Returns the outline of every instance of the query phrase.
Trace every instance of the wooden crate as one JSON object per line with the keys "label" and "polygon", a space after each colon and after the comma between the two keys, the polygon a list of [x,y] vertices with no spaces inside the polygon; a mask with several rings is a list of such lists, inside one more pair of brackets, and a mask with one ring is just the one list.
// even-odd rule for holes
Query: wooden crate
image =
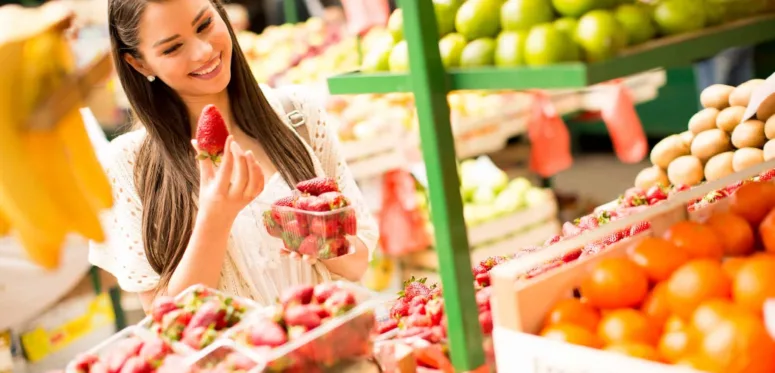
{"label": "wooden crate", "polygon": [[[678,368],[670,365],[654,363],[541,338],[531,334],[539,332],[545,316],[557,301],[571,296],[591,267],[604,258],[624,256],[631,247],[644,237],[661,234],[676,222],[684,220],[702,220],[715,211],[726,208],[726,203],[711,204],[701,211],[687,212],[687,206],[690,201],[731,184],[757,175],[763,171],[775,168],[775,159],[727,177],[678,194],[667,201],[649,208],[640,213],[618,220],[569,240],[560,242],[534,254],[501,265],[492,270],[493,293],[492,304],[495,325],[494,338],[498,370],[506,372],[553,372],[574,373],[578,372],[617,373],[687,372],[686,368]],[[652,224],[650,229],[636,236],[618,242],[596,255],[585,257],[529,280],[520,281],[519,277],[527,271],[552,259],[642,221],[648,221]]]}

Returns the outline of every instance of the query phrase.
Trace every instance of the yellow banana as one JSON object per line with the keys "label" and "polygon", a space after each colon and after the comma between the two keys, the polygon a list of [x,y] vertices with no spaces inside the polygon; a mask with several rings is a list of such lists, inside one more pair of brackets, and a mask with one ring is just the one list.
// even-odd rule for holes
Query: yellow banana
{"label": "yellow banana", "polygon": [[88,192],[93,195],[97,203],[97,208],[104,209],[112,207],[113,203],[113,199],[111,185],[100,164],[97,158],[90,140],[87,133],[79,111],[74,109],[58,124],[56,130],[62,142],[67,149],[71,165],[74,173],[82,185],[88,186]]}
{"label": "yellow banana", "polygon": [[18,114],[19,98],[19,89],[24,82],[22,81],[24,61],[23,50],[23,42],[13,42],[0,45],[0,117],[0,201],[5,215],[12,226],[34,227],[37,234],[55,237],[65,233],[64,216],[56,210],[51,196],[46,192],[38,178],[29,173],[30,167],[21,138],[22,117]]}
{"label": "yellow banana", "polygon": [[0,237],[6,236],[10,231],[11,227],[10,223],[0,211]]}
{"label": "yellow banana", "polygon": [[46,269],[51,270],[58,268],[60,263],[62,249],[64,242],[64,235],[59,235],[55,236],[49,235],[39,235],[33,230],[26,229],[25,227],[15,229],[15,236],[24,247],[31,261]]}
{"label": "yellow banana", "polygon": [[43,183],[50,195],[56,196],[55,200],[58,208],[64,212],[68,219],[68,226],[73,228],[78,233],[89,239],[100,242],[104,241],[104,234],[97,214],[96,201],[85,194],[85,186],[79,183],[72,171],[67,152],[56,133],[47,131],[31,131],[24,135],[30,160],[35,172],[40,176]]}

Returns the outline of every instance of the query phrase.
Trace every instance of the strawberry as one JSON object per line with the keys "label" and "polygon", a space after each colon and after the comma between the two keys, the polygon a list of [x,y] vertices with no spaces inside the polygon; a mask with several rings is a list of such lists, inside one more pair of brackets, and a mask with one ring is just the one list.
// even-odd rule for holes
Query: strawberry
{"label": "strawberry", "polygon": [[426,314],[430,317],[432,325],[440,325],[442,318],[444,314],[444,306],[442,298],[437,298],[429,301],[424,307]]}
{"label": "strawberry", "polygon": [[188,328],[185,330],[181,342],[196,350],[200,350],[209,345],[217,338],[217,333],[212,327],[199,326],[201,327]]}
{"label": "strawberry", "polygon": [[288,232],[283,232],[281,236],[284,244],[285,249],[289,251],[297,251],[299,248],[304,238],[297,235],[292,234]]}
{"label": "strawberry", "polygon": [[588,230],[597,228],[599,226],[599,222],[598,218],[594,215],[589,214],[579,219],[579,221],[577,225],[578,227],[584,230]]}
{"label": "strawberry", "polygon": [[573,237],[581,233],[582,229],[575,225],[571,222],[565,222],[562,227],[562,236],[569,238],[569,237]]}
{"label": "strawberry", "polygon": [[308,306],[314,312],[322,319],[326,319],[332,316],[330,312],[325,308],[322,305],[314,303],[310,303]]}
{"label": "strawberry", "polygon": [[639,222],[631,227],[630,232],[630,236],[633,236],[646,230],[650,228],[650,223],[648,222]]}
{"label": "strawberry", "polygon": [[475,283],[482,287],[486,287],[490,286],[490,277],[489,272],[485,272],[479,274],[475,276]]}
{"label": "strawberry", "polygon": [[115,351],[110,354],[107,359],[107,370],[110,372],[121,372],[122,368],[130,358],[137,355],[142,347],[143,342],[136,338],[130,338],[120,342]]}
{"label": "strawberry", "polygon": [[401,298],[391,307],[390,314],[391,318],[395,319],[399,319],[403,317],[408,316],[409,312],[409,303],[405,299],[407,298]]}
{"label": "strawberry", "polygon": [[159,296],[153,303],[151,310],[151,317],[154,322],[160,323],[165,315],[170,312],[179,308],[173,297]]}
{"label": "strawberry", "polygon": [[296,237],[303,238],[309,235],[309,229],[307,225],[299,222],[298,220],[287,221],[283,227],[283,232],[287,233]]}
{"label": "strawberry", "polygon": [[307,330],[313,329],[321,325],[322,321],[315,311],[305,305],[296,305],[289,308],[285,311],[284,319],[289,328],[295,326],[299,326],[303,327]]}
{"label": "strawberry", "polygon": [[277,224],[281,225],[285,224],[285,222],[293,220],[294,216],[295,216],[291,210],[293,208],[294,208],[299,198],[293,195],[285,197],[279,199],[274,202],[271,207],[271,213],[272,217]]}
{"label": "strawberry", "polygon": [[261,346],[278,347],[288,342],[288,339],[284,329],[276,323],[267,319],[263,319],[250,326],[246,337],[248,343],[252,346]]}
{"label": "strawberry", "polygon": [[351,207],[350,209],[346,209],[342,212],[340,216],[341,222],[341,226],[345,235],[355,235],[357,231],[357,219],[355,211]]}
{"label": "strawberry", "polygon": [[314,301],[320,304],[324,303],[330,296],[341,288],[335,283],[322,283],[315,286],[313,292],[313,297]]}
{"label": "strawberry", "polygon": [[382,322],[379,322],[377,326],[377,330],[378,334],[383,334],[389,331],[394,330],[398,327],[398,322],[394,319],[389,319]]}
{"label": "strawberry", "polygon": [[148,362],[137,356],[133,356],[128,359],[125,363],[119,373],[152,373],[154,370],[152,366]]}
{"label": "strawberry", "polygon": [[99,358],[98,356],[91,354],[81,354],[76,357],[73,362],[73,366],[77,373],[88,373],[93,365],[98,362]]}
{"label": "strawberry", "polygon": [[344,289],[340,289],[329,297],[325,302],[323,306],[331,315],[336,316],[343,314],[355,307],[356,303],[354,295],[349,291]]}
{"label": "strawberry", "polygon": [[312,218],[310,224],[309,231],[314,234],[321,237],[326,238],[332,237],[338,235],[341,227],[338,220],[335,216],[316,216]]}
{"label": "strawberry", "polygon": [[303,255],[308,255],[314,257],[318,255],[318,249],[321,244],[321,239],[317,236],[313,235],[309,235],[302,241],[298,248],[298,252]]}
{"label": "strawberry", "polygon": [[488,335],[492,333],[493,327],[493,323],[491,311],[486,311],[479,314],[479,322],[482,329],[482,332],[486,335]]}
{"label": "strawberry", "polygon": [[758,181],[769,181],[775,178],[775,169],[771,169],[761,173],[758,177]]}
{"label": "strawberry", "polygon": [[165,342],[159,339],[154,339],[145,343],[142,347],[138,355],[143,358],[143,360],[147,361],[154,367],[160,366],[166,356],[173,352],[172,351],[171,347]]}
{"label": "strawberry", "polygon": [[430,288],[424,284],[428,279],[424,278],[417,280],[413,276],[404,283],[404,290],[399,293],[399,295],[407,299],[407,301],[411,301],[414,297],[419,296],[427,297],[430,293]]}
{"label": "strawberry", "polygon": [[256,366],[255,362],[246,356],[240,353],[236,352],[232,352],[226,356],[223,363],[226,367],[228,372],[250,371],[252,369]]}
{"label": "strawberry", "polygon": [[561,258],[562,262],[568,263],[569,262],[575,261],[582,253],[582,249],[579,248],[565,253]]}
{"label": "strawberry", "polygon": [[216,106],[212,105],[206,105],[203,109],[198,120],[196,132],[196,136],[197,146],[200,152],[197,159],[210,159],[214,162],[218,162],[224,150],[226,140],[229,135],[224,119]]}
{"label": "strawberry", "polygon": [[315,196],[306,196],[306,198],[303,197],[299,199],[299,203],[297,205],[298,208],[305,211],[316,212],[326,212],[331,211],[329,204],[325,201],[319,197]]}
{"label": "strawberry", "polygon": [[203,304],[195,313],[186,327],[186,329],[191,329],[201,327],[206,328],[212,326],[214,327],[219,320],[223,319],[226,310],[222,308],[220,302],[213,300]]}
{"label": "strawberry", "polygon": [[492,288],[488,287],[476,292],[475,297],[478,308],[480,312],[488,311],[491,309],[490,304],[490,300]]}
{"label": "strawberry", "polygon": [[296,184],[296,189],[303,193],[308,194],[314,196],[318,196],[324,193],[331,192],[338,192],[339,188],[335,180],[331,178],[325,177],[319,177],[300,182]]}
{"label": "strawberry", "polygon": [[409,328],[414,327],[428,327],[432,325],[431,319],[429,315],[415,314],[411,314],[403,321],[403,325]]}
{"label": "strawberry", "polygon": [[562,236],[558,235],[557,235],[550,237],[544,244],[544,246],[548,246],[558,242],[562,240]]}
{"label": "strawberry", "polygon": [[335,191],[337,192],[328,192],[320,194],[319,198],[329,205],[329,210],[334,210],[342,208],[348,206],[349,202],[345,196],[340,193],[341,192]]}
{"label": "strawberry", "polygon": [[280,300],[281,304],[286,308],[293,305],[304,305],[308,304],[312,301],[313,297],[314,290],[313,286],[309,285],[296,285],[284,291]]}
{"label": "strawberry", "polygon": [[340,256],[344,251],[345,255],[349,245],[349,241],[348,241],[342,237],[334,237],[326,240],[322,243],[318,249],[317,253],[317,257],[321,259],[328,259]]}
{"label": "strawberry", "polygon": [[265,229],[272,237],[280,238],[282,234],[283,230],[282,226],[275,220],[272,214],[272,210],[268,210],[263,213],[263,221]]}

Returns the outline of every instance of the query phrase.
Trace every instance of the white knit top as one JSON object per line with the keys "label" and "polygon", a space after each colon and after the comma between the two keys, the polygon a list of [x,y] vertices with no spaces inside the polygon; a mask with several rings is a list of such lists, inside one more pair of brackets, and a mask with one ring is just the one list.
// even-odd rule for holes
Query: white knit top
{"label": "white knit top", "polygon": [[[263,191],[256,200],[242,211],[232,226],[227,255],[222,267],[219,289],[227,293],[250,298],[261,304],[270,304],[277,298],[282,290],[297,284],[317,283],[331,280],[331,275],[321,261],[312,266],[302,261],[279,255],[283,241],[268,235],[261,221],[264,206],[291,193],[291,189],[277,172],[267,182]],[[114,275],[122,289],[129,292],[142,292],[154,289],[158,284],[160,277],[151,267],[144,252],[141,226],[142,206],[134,185],[133,168],[139,146],[145,135],[144,129],[122,135],[112,141],[104,156],[104,166],[113,188],[115,206],[101,217],[108,237],[104,244],[90,243],[89,261]],[[301,89],[289,86],[285,91],[305,116],[311,144],[307,144],[318,175],[334,176],[343,192],[355,207],[358,221],[358,237],[369,250],[370,258],[378,240],[378,227],[365,205],[363,197],[350,172],[340,150],[336,129],[328,124],[322,104]],[[262,86],[263,92],[281,118],[286,118],[282,105],[271,88]]]}

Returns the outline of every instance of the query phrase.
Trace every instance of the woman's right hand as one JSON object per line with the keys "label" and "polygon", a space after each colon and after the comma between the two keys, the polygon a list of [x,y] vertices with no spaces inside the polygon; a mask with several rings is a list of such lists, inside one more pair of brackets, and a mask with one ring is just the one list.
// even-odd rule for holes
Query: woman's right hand
{"label": "woman's right hand", "polygon": [[[230,135],[226,142],[221,162],[217,169],[210,159],[198,160],[200,175],[199,204],[199,210],[211,214],[219,215],[231,220],[235,219],[241,210],[257,197],[264,190],[264,176],[260,166],[251,151],[244,152]],[[193,142],[195,149],[197,143]]]}

